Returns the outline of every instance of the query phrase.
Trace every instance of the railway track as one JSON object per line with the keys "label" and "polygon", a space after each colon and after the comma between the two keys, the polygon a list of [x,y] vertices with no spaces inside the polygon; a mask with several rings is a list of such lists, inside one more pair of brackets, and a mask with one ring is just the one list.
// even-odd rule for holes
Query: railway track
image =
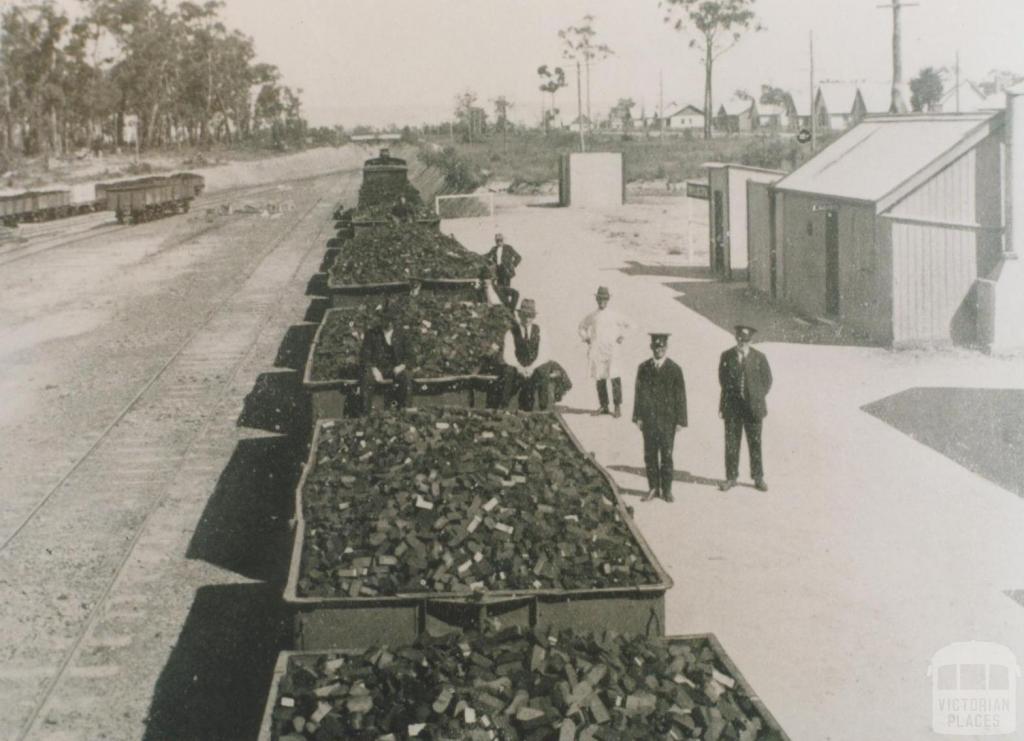
{"label": "railway track", "polygon": [[[124,637],[123,622],[138,615],[132,608],[146,602],[145,568],[131,584],[120,584],[129,566],[151,564],[160,556],[161,533],[146,535],[153,516],[164,506],[176,480],[196,465],[205,470],[224,463],[223,449],[203,447],[207,431],[218,417],[240,368],[244,367],[290,281],[280,283],[281,269],[295,260],[292,279],[311,252],[323,246],[323,234],[331,223],[321,195],[311,206],[287,221],[289,226],[260,253],[242,281],[216,304],[79,458],[0,545],[0,563],[9,575],[1,580],[17,586],[0,607],[0,619],[5,626],[15,626],[10,635],[13,651],[0,666],[0,696],[9,708],[19,708],[17,738],[35,737],[53,729],[51,714],[67,714],[69,706],[57,697],[63,688],[78,689],[71,710],[83,702],[81,687],[117,672],[117,667],[96,659],[132,639]],[[318,208],[324,226],[297,262],[292,254],[281,256],[279,249]],[[47,565],[70,553],[84,555],[68,561],[75,564],[66,574]],[[42,630],[51,636],[41,647],[36,639]],[[103,702],[102,690],[94,690],[94,702]]]}

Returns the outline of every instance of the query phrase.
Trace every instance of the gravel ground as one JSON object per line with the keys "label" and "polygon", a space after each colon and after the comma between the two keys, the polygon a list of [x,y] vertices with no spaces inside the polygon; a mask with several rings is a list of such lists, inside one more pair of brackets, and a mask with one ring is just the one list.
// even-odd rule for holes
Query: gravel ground
{"label": "gravel ground", "polygon": [[[495,218],[444,221],[442,227],[476,250],[487,246],[498,228],[523,256],[515,284],[524,297],[536,298],[544,337],[575,383],[562,408],[575,434],[616,477],[627,493],[644,491],[641,435],[630,422],[634,369],[626,373],[624,417],[592,417],[597,401],[575,325],[592,307],[595,287],[609,286],[612,307],[631,317],[641,328],[622,345],[629,370],[648,356],[646,331],[671,331],[669,354],[685,372],[691,425],[676,436],[674,503],[633,501],[638,526],[676,583],[667,596],[667,631],[672,634],[712,631],[793,740],[931,739],[931,685],[926,673],[933,652],[953,641],[986,640],[1004,644],[1024,658],[1024,610],[1013,598],[1024,585],[1024,502],[1016,495],[877,418],[863,407],[916,387],[1024,389],[1024,358],[995,358],[964,350],[899,352],[847,344],[830,331],[815,331],[734,286],[711,280],[696,246],[691,259],[652,248],[652,242],[685,219],[685,206],[638,204],[608,212],[530,207],[536,199],[501,198]],[[735,320],[765,327],[759,347],[767,354],[776,377],[764,430],[768,494],[755,491],[748,480],[724,495],[714,488],[724,472],[716,370],[719,353],[732,345],[730,327]],[[988,445],[1011,457],[1015,438],[992,435]],[[963,436],[980,435],[978,427],[960,430]],[[741,456],[741,477],[747,473],[746,452]]]}

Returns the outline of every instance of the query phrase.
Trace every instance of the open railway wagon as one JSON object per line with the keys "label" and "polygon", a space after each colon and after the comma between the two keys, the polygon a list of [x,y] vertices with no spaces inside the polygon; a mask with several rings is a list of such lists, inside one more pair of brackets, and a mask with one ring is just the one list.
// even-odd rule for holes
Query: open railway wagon
{"label": "open railway wagon", "polygon": [[83,212],[81,204],[72,204],[70,190],[47,190],[45,191],[29,191],[0,197],[0,222],[9,227],[14,227],[21,223],[40,222],[54,220],[93,210],[87,204]]}
{"label": "open railway wagon", "polygon": [[104,185],[103,192],[107,210],[114,210],[118,223],[130,223],[135,224],[174,214],[188,212],[191,202],[202,188],[201,184],[197,186],[196,178],[202,180],[201,176],[187,175],[188,176],[154,177],[131,181]]}
{"label": "open railway wagon", "polygon": [[278,656],[262,718],[258,741],[335,740],[372,727],[371,738],[402,738],[420,734],[428,738],[533,738],[584,739],[641,738],[788,741],[788,736],[713,634],[678,635],[660,639],[585,634],[575,631],[537,632],[509,629],[401,646],[375,647],[363,650],[283,651]]}
{"label": "open railway wagon", "polygon": [[479,628],[485,618],[499,618],[502,624],[615,632],[653,636],[664,636],[664,595],[673,584],[626,513],[613,478],[584,451],[557,413],[528,414],[436,407],[348,420],[321,420],[315,429],[310,454],[296,491],[293,553],[283,599],[294,613],[295,645],[302,650],[410,644],[418,635]]}
{"label": "open railway wagon", "polygon": [[[462,301],[457,294],[447,291],[443,294],[425,294],[415,297],[402,296],[397,305],[403,307],[402,329],[414,340],[413,355],[417,362],[413,368],[412,403],[422,406],[450,405],[473,408],[485,407],[498,380],[496,374],[485,372],[494,363],[489,361],[499,351],[510,317],[505,307]],[[359,352],[364,334],[375,322],[387,299],[330,309],[324,315],[309,351],[303,379],[304,386],[311,395],[313,420],[347,416],[362,403],[359,397]],[[378,386],[380,391],[390,391],[391,381],[386,379]]]}

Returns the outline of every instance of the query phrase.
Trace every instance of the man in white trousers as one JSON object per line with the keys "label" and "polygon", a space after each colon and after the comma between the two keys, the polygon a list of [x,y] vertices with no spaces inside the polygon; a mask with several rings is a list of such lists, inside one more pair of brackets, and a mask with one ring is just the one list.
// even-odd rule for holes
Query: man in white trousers
{"label": "man in white trousers", "polygon": [[[599,404],[598,414],[613,414],[616,418],[621,416],[622,392],[619,345],[633,328],[632,323],[624,316],[609,308],[610,293],[607,287],[600,285],[595,296],[598,308],[583,319],[578,328],[579,336],[588,346],[589,373],[596,382]],[[609,380],[611,387],[611,396],[614,407],[614,413],[609,411],[609,393],[607,387]]]}

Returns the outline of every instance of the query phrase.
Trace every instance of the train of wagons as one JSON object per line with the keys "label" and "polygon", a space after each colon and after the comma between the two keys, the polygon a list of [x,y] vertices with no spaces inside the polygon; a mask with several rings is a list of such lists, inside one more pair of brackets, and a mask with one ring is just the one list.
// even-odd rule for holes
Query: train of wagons
{"label": "train of wagons", "polygon": [[44,222],[97,211],[114,211],[118,222],[134,224],[188,211],[192,200],[202,192],[205,186],[205,179],[199,174],[184,172],[165,176],[151,176],[96,184],[94,200],[73,202],[70,191],[61,189],[30,191],[0,197],[0,222],[5,226],[14,227],[21,223]]}

